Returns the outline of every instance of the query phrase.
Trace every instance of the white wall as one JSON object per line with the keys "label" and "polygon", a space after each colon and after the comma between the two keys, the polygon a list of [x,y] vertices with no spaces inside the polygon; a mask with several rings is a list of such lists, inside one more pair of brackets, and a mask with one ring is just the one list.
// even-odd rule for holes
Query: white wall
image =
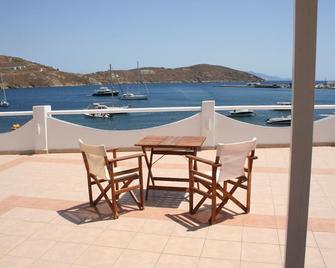
{"label": "white wall", "polygon": [[[291,127],[271,127],[259,126],[238,121],[214,112],[214,101],[208,101],[202,103],[202,112],[191,117],[169,124],[145,129],[117,131],[113,130],[102,130],[78,125],[47,116],[47,108],[34,109],[34,119],[30,121],[17,130],[6,133],[0,133],[0,153],[34,151],[32,152],[41,153],[51,151],[58,151],[73,150],[78,148],[78,139],[80,138],[88,143],[99,144],[104,144],[108,147],[133,147],[138,140],[147,135],[202,135],[207,137],[204,146],[213,146],[217,143],[222,142],[234,142],[241,141],[257,137],[258,141],[258,145],[289,145],[291,137],[290,133]],[[314,125],[314,144],[335,144],[335,116],[316,121]],[[42,125],[45,119],[45,126]]]}
{"label": "white wall", "polygon": [[33,120],[31,120],[25,124],[18,129],[17,130],[5,133],[0,133],[0,153],[9,152],[19,152],[30,151],[34,150],[33,133]]}
{"label": "white wall", "polygon": [[96,144],[104,144],[108,147],[133,147],[137,141],[147,135],[200,135],[200,114],[198,114],[180,121],[165,125],[156,127],[137,130],[127,130],[123,131],[109,130],[102,130],[78,125],[66,122],[53,118],[48,118],[48,144],[49,150],[70,149],[78,149],[78,139],[81,138],[84,142]]}

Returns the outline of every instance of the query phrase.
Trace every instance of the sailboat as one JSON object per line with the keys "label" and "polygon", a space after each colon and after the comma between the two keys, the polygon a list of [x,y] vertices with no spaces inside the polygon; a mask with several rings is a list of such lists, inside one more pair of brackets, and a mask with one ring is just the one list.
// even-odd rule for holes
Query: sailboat
{"label": "sailboat", "polygon": [[[120,97],[120,99],[125,100],[144,100],[148,99],[148,94],[136,94],[128,91],[128,92],[123,93]],[[138,84],[138,87],[141,84],[143,84],[147,92],[148,92],[148,90],[147,85],[146,85],[144,80],[139,69],[139,63],[137,60],[137,69],[139,74],[139,78],[140,78],[137,84]]]}
{"label": "sailboat", "polygon": [[7,107],[9,106],[9,102],[7,100],[5,90],[4,88],[4,84],[3,79],[1,74],[1,88],[3,92],[3,97],[4,98],[0,99],[0,107]]}
{"label": "sailboat", "polygon": [[[86,109],[102,109],[120,110],[120,109],[123,111],[118,113],[127,113],[126,111],[128,108],[128,106],[114,106],[112,102],[112,106],[107,106],[106,104],[100,103],[92,103],[94,104],[90,104]],[[97,112],[99,113],[86,113],[85,116],[93,118],[108,118],[112,117],[113,113],[101,113]],[[112,82],[112,72],[111,63],[110,65],[110,71],[109,69],[110,75],[111,84]],[[113,99],[114,94],[111,94],[111,95]]]}

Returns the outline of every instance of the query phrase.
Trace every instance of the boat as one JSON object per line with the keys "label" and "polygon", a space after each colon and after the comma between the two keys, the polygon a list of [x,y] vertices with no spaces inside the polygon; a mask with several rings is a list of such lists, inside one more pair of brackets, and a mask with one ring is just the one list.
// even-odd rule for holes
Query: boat
{"label": "boat", "polygon": [[255,114],[254,110],[246,109],[238,109],[240,110],[236,110],[230,111],[228,116],[231,117],[239,117],[254,116]]}
{"label": "boat", "polygon": [[283,108],[278,108],[272,110],[276,111],[291,111],[291,107],[287,107],[290,106],[291,106],[291,102],[285,101],[281,101],[283,102],[278,102],[275,104],[283,106]]}
{"label": "boat", "polygon": [[7,100],[5,90],[3,84],[4,84],[3,81],[2,74],[1,77],[1,88],[3,93],[3,97],[4,98],[0,99],[0,107],[9,107],[9,102]]}
{"label": "boat", "polygon": [[279,124],[290,125],[291,123],[291,119],[292,119],[291,115],[287,115],[289,116],[285,116],[270,118],[265,122],[268,124]]}
{"label": "boat", "polygon": [[143,94],[136,94],[128,92],[123,94],[122,94],[120,98],[120,99],[125,100],[144,100],[148,99],[148,96]]}
{"label": "boat", "polygon": [[146,85],[139,69],[139,63],[137,60],[137,68],[139,75],[139,81],[137,82],[138,88],[140,84],[143,84],[146,90],[147,94],[136,94],[128,91],[128,92],[123,93],[120,97],[121,100],[147,100],[148,98],[148,89]]}
{"label": "boat", "polygon": [[[94,104],[91,104],[85,109],[100,110],[108,109],[113,110],[125,110],[124,112],[119,112],[122,113],[126,113],[126,109],[129,107],[127,106],[117,107],[109,106],[99,103],[92,103]],[[114,114],[112,113],[102,113],[96,112],[94,113],[85,113],[84,115],[88,117],[95,118],[109,118]]]}
{"label": "boat", "polygon": [[96,89],[92,95],[93,96],[117,96],[119,95],[119,91],[117,90],[110,89],[107,87],[103,86],[98,89]]}

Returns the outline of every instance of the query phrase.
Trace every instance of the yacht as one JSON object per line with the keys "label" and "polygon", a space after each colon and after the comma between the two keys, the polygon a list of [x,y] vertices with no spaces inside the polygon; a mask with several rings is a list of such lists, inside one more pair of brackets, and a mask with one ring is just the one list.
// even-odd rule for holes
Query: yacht
{"label": "yacht", "polygon": [[272,110],[276,111],[291,111],[291,108],[286,106],[291,106],[291,102],[281,101],[283,102],[278,102],[275,104],[283,106],[283,108],[278,108]]}
{"label": "yacht", "polygon": [[246,109],[239,109],[241,110],[236,110],[230,111],[228,116],[231,117],[239,117],[254,116],[255,114],[254,110]]}
{"label": "yacht", "polygon": [[289,116],[285,116],[270,118],[265,122],[268,124],[279,124],[290,125],[291,123],[291,119],[292,119],[291,115],[287,115]]}
{"label": "yacht", "polygon": [[[90,104],[86,109],[93,110],[101,110],[107,109],[114,110],[124,110],[124,112],[123,111],[119,113],[127,113],[126,112],[126,108],[127,110],[128,106],[116,107],[111,107],[104,104],[96,103],[92,103],[94,104]],[[85,116],[93,118],[108,118],[112,117],[113,113],[102,113],[97,112],[93,113],[85,113]]]}
{"label": "yacht", "polygon": [[4,84],[3,81],[2,74],[1,76],[1,88],[3,92],[3,97],[4,98],[0,99],[0,107],[7,107],[9,106],[9,102],[7,100],[5,90],[3,84]]}
{"label": "yacht", "polygon": [[93,96],[117,96],[119,95],[119,91],[118,90],[114,90],[110,89],[107,87],[103,86],[98,89],[96,89],[92,95]]}
{"label": "yacht", "polygon": [[128,92],[121,95],[120,99],[125,100],[144,100],[148,99],[148,96],[143,94],[136,94]]}

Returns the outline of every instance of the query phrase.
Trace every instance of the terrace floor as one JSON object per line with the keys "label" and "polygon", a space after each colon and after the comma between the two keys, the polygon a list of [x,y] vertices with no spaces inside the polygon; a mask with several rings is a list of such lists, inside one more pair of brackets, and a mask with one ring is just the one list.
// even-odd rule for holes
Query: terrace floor
{"label": "terrace floor", "polygon": [[[289,148],[271,149],[257,149],[256,153],[259,159],[255,161],[252,185],[252,199],[251,213],[246,215],[237,207],[229,202],[221,214],[216,225],[208,226],[206,220],[209,214],[208,205],[199,213],[193,217],[188,214],[188,194],[179,192],[151,191],[144,211],[135,210],[126,194],[121,199],[124,211],[118,220],[113,220],[107,206],[103,203],[96,208],[88,207],[86,175],[80,154],[16,155],[0,155],[0,267],[179,267],[282,267],[284,257],[286,214],[287,215]],[[306,256],[306,267],[335,267],[335,147],[315,147],[313,151],[313,165],[311,187],[310,208]],[[187,175],[187,162],[185,158],[168,156],[156,163],[154,171],[166,175]],[[211,150],[199,152],[200,156],[214,159],[215,152]],[[131,165],[135,162],[129,162],[125,165]]]}

